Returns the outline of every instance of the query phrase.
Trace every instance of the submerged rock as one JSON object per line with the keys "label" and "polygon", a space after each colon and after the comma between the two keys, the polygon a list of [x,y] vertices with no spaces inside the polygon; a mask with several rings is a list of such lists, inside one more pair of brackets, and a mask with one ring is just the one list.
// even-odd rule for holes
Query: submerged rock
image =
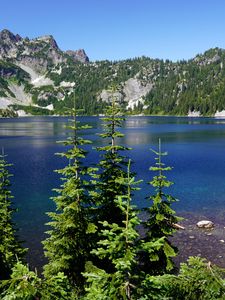
{"label": "submerged rock", "polygon": [[203,220],[199,221],[196,225],[198,226],[196,227],[203,228],[213,228],[214,227],[214,223],[212,221],[206,220]]}

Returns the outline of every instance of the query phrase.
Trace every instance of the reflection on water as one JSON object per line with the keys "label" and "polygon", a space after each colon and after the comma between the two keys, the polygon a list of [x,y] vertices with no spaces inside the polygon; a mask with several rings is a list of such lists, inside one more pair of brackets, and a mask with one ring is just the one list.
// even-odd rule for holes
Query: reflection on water
{"label": "reflection on water", "polygon": [[1,136],[24,136],[22,135],[31,136],[44,136],[55,135],[59,133],[59,132],[63,130],[63,126],[62,125],[66,122],[63,118],[60,123],[60,118],[56,123],[53,118],[48,120],[46,119],[41,119],[40,117],[35,119],[31,118],[26,118],[16,119],[11,122],[8,120],[12,120],[8,118],[5,122],[3,119],[1,120],[0,133]]}
{"label": "reflection on water", "polygon": [[[149,170],[149,166],[155,164],[154,156],[149,148],[157,148],[158,139],[161,137],[163,149],[169,152],[169,156],[165,158],[167,164],[174,167],[168,176],[175,183],[170,192],[181,201],[174,206],[179,211],[197,211],[203,214],[224,214],[225,210],[225,119],[203,118],[149,117],[142,117],[128,117],[121,131],[126,135],[121,139],[121,143],[134,149],[127,152],[134,162],[133,167],[137,173],[137,177],[146,181],[150,181],[153,175]],[[45,224],[48,220],[45,213],[54,209],[54,205],[50,198],[53,194],[52,189],[60,185],[59,176],[53,170],[61,168],[66,164],[64,160],[54,155],[54,153],[63,151],[63,146],[55,142],[64,139],[71,133],[64,129],[68,118],[60,117],[32,117],[28,118],[8,119],[0,119],[0,147],[4,147],[5,151],[8,155],[8,161],[14,164],[11,170],[14,175],[12,179],[12,190],[15,197],[14,202],[19,211],[14,218],[19,225],[22,238],[27,241],[26,245],[31,249],[31,253],[40,252],[40,240],[44,239]],[[93,141],[88,158],[89,163],[95,162],[98,156],[92,148],[101,145],[102,139],[96,134],[102,131],[101,119],[97,117],[84,117],[79,121],[90,124],[93,128],[82,132],[85,137]],[[154,191],[150,187],[143,183],[142,188],[135,196],[136,205],[143,206],[146,202],[145,197]]]}

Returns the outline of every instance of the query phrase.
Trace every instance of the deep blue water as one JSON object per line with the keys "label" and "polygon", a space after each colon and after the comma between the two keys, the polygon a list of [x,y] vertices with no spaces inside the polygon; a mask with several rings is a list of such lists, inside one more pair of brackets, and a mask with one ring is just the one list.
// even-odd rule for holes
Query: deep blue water
{"label": "deep blue water", "polygon": [[[157,149],[158,139],[161,138],[162,144],[162,150],[168,151],[168,156],[163,160],[166,164],[172,166],[173,170],[167,176],[175,183],[169,192],[180,200],[174,207],[179,212],[193,212],[206,215],[217,215],[222,217],[225,211],[225,119],[172,117],[146,117],[128,117],[121,130],[126,136],[119,142],[134,149],[127,153],[133,161],[133,168],[137,173],[137,179],[144,179],[145,182],[150,181],[153,175],[149,170],[149,166],[154,165],[154,155],[149,148]],[[28,117],[30,118],[6,119],[0,119],[0,145],[8,156],[8,162],[13,163],[11,171],[14,175],[12,179],[12,190],[14,197],[14,205],[20,209],[14,217],[19,227],[19,236],[26,241],[25,245],[30,248],[30,256],[36,257],[36,261],[31,261],[31,265],[40,262],[40,241],[45,238],[44,232],[47,228],[44,224],[49,220],[45,212],[54,210],[54,205],[50,198],[53,194],[52,189],[59,186],[60,182],[58,174],[52,171],[64,167],[65,161],[53,153],[63,151],[64,147],[56,142],[65,139],[69,134],[64,128],[67,122],[67,118],[61,117]],[[97,161],[98,154],[91,148],[102,145],[102,140],[96,135],[102,131],[101,120],[97,117],[83,117],[79,121],[93,125],[92,129],[82,133],[87,138],[92,140],[93,144],[89,148],[88,162],[92,163]],[[145,197],[153,192],[152,188],[143,183],[142,190],[135,195],[135,201],[137,205],[142,206],[146,204]]]}

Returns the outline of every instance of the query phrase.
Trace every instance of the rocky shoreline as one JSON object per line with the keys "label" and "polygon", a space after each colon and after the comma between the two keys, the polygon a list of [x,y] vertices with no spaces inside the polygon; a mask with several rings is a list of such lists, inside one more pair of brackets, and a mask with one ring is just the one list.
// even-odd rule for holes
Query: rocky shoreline
{"label": "rocky shoreline", "polygon": [[[210,218],[206,216],[202,215],[198,215],[193,213],[184,213],[178,214],[185,219],[179,224],[185,228],[178,230],[176,234],[170,239],[173,244],[176,245],[179,250],[179,253],[175,260],[176,265],[179,267],[180,263],[185,262],[189,256],[197,256],[204,257],[208,261],[221,267],[225,268],[225,222],[223,218],[217,217]],[[198,228],[197,223],[202,220],[208,220],[212,221],[214,225],[209,228]]]}

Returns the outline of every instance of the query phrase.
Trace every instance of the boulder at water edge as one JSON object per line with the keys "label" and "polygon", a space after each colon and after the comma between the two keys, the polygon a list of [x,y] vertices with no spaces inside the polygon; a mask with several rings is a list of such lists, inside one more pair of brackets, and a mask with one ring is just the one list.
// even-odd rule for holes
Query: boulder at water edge
{"label": "boulder at water edge", "polygon": [[199,221],[196,225],[198,226],[196,227],[203,228],[213,228],[214,227],[214,223],[212,221],[206,220],[203,220]]}

